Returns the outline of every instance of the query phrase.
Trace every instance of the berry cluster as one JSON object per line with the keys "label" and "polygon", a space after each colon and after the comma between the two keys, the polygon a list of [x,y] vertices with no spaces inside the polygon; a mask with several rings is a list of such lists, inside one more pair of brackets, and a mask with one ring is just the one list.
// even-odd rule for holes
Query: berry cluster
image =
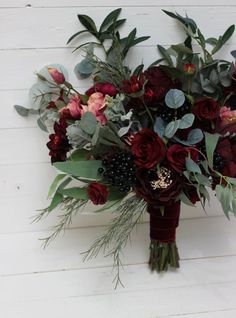
{"label": "berry cluster", "polygon": [[106,181],[112,185],[112,186],[117,187],[120,192],[130,192],[131,188],[136,182],[136,177],[135,173],[136,167],[134,161],[133,155],[129,153],[125,152],[118,152],[120,153],[115,153],[103,159],[102,163],[103,167],[99,168],[99,173],[101,173]]}
{"label": "berry cluster", "polygon": [[213,166],[215,170],[220,171],[224,168],[225,164],[225,162],[221,155],[217,152],[214,152],[213,161]]}
{"label": "berry cluster", "polygon": [[183,117],[186,114],[191,112],[191,110],[190,103],[186,101],[182,106],[177,109],[172,109],[165,105],[158,110],[158,116],[160,116],[164,121],[168,123],[172,121],[175,118],[179,119]]}

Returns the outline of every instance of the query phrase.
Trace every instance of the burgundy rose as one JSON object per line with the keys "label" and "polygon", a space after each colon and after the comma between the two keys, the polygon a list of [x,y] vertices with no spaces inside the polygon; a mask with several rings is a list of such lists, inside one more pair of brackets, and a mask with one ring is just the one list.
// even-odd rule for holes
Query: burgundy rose
{"label": "burgundy rose", "polygon": [[196,102],[193,108],[192,112],[201,120],[211,120],[215,119],[218,115],[219,111],[219,106],[217,102],[214,99],[206,97],[207,98],[202,98]]}
{"label": "burgundy rose", "polygon": [[235,178],[236,176],[236,137],[226,137],[222,139],[221,139],[218,144],[216,150],[216,152],[220,154],[220,155],[224,161],[224,166],[221,172],[222,172],[223,175]]}
{"label": "burgundy rose", "polygon": [[47,146],[50,150],[49,154],[51,157],[51,161],[52,163],[60,161],[65,161],[67,157],[66,158],[67,153],[71,148],[67,138],[66,133],[67,124],[64,118],[61,118],[59,122],[54,124],[54,129],[55,133],[54,134],[50,134],[49,137],[50,141],[47,144]]}
{"label": "burgundy rose", "polygon": [[107,82],[103,83],[97,83],[88,90],[86,91],[86,95],[89,96],[90,96],[94,93],[98,92],[103,94],[104,95],[108,95],[112,97],[116,96],[118,92],[118,91],[115,87],[115,86]]}
{"label": "burgundy rose", "polygon": [[167,158],[169,163],[174,170],[180,173],[181,173],[186,170],[186,166],[185,161],[186,163],[186,158],[189,157],[194,161],[196,162],[198,159],[198,152],[196,149],[188,147],[185,147],[178,144],[175,144],[170,147],[167,152]]}
{"label": "burgundy rose", "polygon": [[93,203],[94,205],[105,204],[107,201],[109,193],[108,189],[105,185],[95,182],[91,182],[93,183],[90,183],[87,189],[87,191],[89,198]]}
{"label": "burgundy rose", "polygon": [[162,140],[156,133],[151,130],[147,128],[144,128],[136,134],[135,135],[132,142],[131,149],[134,156],[136,165],[140,167],[150,169],[154,167],[164,159],[166,151],[164,142]]}
{"label": "burgundy rose", "polygon": [[168,167],[169,177],[167,180],[167,184],[166,188],[164,183],[163,188],[161,183],[159,187],[155,187],[155,183],[158,179],[157,171],[153,170],[139,169],[136,172],[137,181],[137,185],[135,190],[137,195],[141,197],[149,204],[156,206],[164,206],[173,204],[180,193],[182,189],[183,182],[179,174],[172,170],[171,171]]}
{"label": "burgundy rose", "polygon": [[142,73],[139,77],[132,75],[129,80],[123,80],[122,82],[123,86],[121,88],[125,93],[130,94],[136,93],[142,90],[144,85],[145,79],[143,74]]}

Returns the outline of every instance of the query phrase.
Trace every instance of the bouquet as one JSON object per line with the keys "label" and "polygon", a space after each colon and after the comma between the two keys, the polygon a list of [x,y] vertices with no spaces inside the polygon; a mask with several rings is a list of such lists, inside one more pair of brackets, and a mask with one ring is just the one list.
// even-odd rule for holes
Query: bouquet
{"label": "bouquet", "polygon": [[[62,212],[59,223],[45,240],[45,246],[70,224],[74,215],[85,208],[89,202],[97,206],[97,212],[113,209],[115,215],[110,222],[105,232],[97,238],[85,254],[85,258],[95,257],[100,251],[113,257],[115,266],[117,270],[116,281],[120,282],[119,269],[121,262],[120,253],[146,210],[150,216],[150,254],[149,265],[152,271],[165,271],[170,267],[179,268],[179,258],[175,235],[179,220],[181,202],[191,206],[199,201],[203,208],[210,197],[207,188],[214,190],[228,219],[231,213],[236,214],[236,70],[234,62],[213,58],[233,34],[235,27],[231,25],[220,38],[205,38],[193,19],[172,12],[164,11],[168,16],[177,20],[181,24],[186,35],[185,41],[167,48],[157,45],[161,58],[145,68],[142,63],[133,70],[126,64],[126,56],[135,45],[148,39],[148,36],[137,37],[135,28],[127,36],[122,37],[119,30],[126,20],[118,18],[122,9],[116,9],[105,18],[99,28],[88,15],[78,15],[78,19],[85,29],[80,30],[69,39],[68,43],[81,39],[81,35],[87,34],[94,39],[78,45],[74,50],[81,49],[85,57],[75,66],[75,72],[79,78],[92,78],[94,84],[83,94],[68,81],[68,75],[63,66],[57,64],[47,65],[37,75],[38,82],[30,88],[31,109],[15,106],[17,112],[21,115],[38,114],[38,125],[45,131],[51,131],[47,145],[52,165],[60,171],[49,189],[50,205],[36,216],[36,221],[40,220],[58,207]],[[232,54],[236,59],[236,50]]]}

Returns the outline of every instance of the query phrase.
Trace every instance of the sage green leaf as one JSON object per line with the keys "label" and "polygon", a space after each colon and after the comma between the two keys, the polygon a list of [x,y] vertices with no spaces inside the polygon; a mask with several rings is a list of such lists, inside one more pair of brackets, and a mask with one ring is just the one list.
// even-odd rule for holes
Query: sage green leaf
{"label": "sage green leaf", "polygon": [[79,161],[83,160],[82,161],[86,160],[86,157],[89,153],[89,151],[85,149],[77,149],[70,155],[69,159],[73,161]]}
{"label": "sage green leaf", "polygon": [[83,33],[90,32],[87,30],[84,30],[77,32],[69,38],[66,44],[68,45],[71,41],[81,34]]}
{"label": "sage green leaf", "polygon": [[65,178],[66,175],[64,174],[58,174],[55,178],[50,187],[48,193],[48,198],[52,197],[52,196],[55,192],[57,189],[59,182],[64,178]]}
{"label": "sage green leaf", "polygon": [[215,46],[217,43],[217,39],[213,37],[206,39],[206,41],[205,42],[213,46]]}
{"label": "sage green leaf", "polygon": [[154,124],[153,130],[158,134],[160,138],[162,138],[164,134],[166,125],[165,124],[164,120],[160,117],[157,117]]}
{"label": "sage green leaf", "polygon": [[45,132],[48,132],[47,126],[45,124],[42,118],[38,118],[37,123],[40,129]]}
{"label": "sage green leaf", "polygon": [[87,160],[85,161],[79,161],[77,162],[75,161],[57,162],[53,164],[57,169],[63,172],[73,176],[80,177],[85,179],[98,180],[102,177],[100,175],[98,172],[98,168],[102,166],[102,162],[98,160]]}
{"label": "sage green leaf", "polygon": [[118,20],[113,23],[107,28],[106,32],[110,33],[113,32],[123,24],[125,23],[126,19],[120,19]]}
{"label": "sage green leaf", "polygon": [[197,173],[199,174],[195,174],[195,178],[198,182],[199,184],[204,185],[209,187],[211,186],[211,182],[208,177],[204,176],[206,175],[201,174]]}
{"label": "sage green leaf", "polygon": [[185,129],[191,127],[193,123],[195,118],[194,114],[190,113],[185,115],[180,119],[179,129]]}
{"label": "sage green leaf", "polygon": [[165,136],[168,138],[172,138],[178,129],[179,128],[180,120],[176,120],[174,121],[173,121],[167,124],[166,128],[165,129]]}
{"label": "sage green leaf", "polygon": [[172,48],[178,53],[188,54],[192,54],[193,53],[191,49],[187,47],[183,44],[178,44],[176,45],[172,45],[171,48]]}
{"label": "sage green leaf", "polygon": [[195,206],[190,200],[184,192],[182,191],[179,196],[179,198],[183,203],[187,205],[195,207],[193,206]]}
{"label": "sage green leaf", "polygon": [[236,178],[227,177],[227,179],[231,184],[236,185]]}
{"label": "sage green leaf", "polygon": [[75,66],[74,71],[77,76],[77,78],[79,74],[79,77],[86,78],[90,76],[94,70],[95,69],[95,65],[92,63],[90,59],[86,58],[79,63]]}
{"label": "sage green leaf", "polygon": [[79,123],[80,128],[86,133],[90,135],[93,135],[96,129],[97,124],[97,120],[94,114],[93,113],[88,111],[89,112],[85,112],[81,119]]}
{"label": "sage green leaf", "polygon": [[134,46],[149,39],[151,37],[149,36],[144,36],[134,39],[133,43],[132,41],[132,46]]}
{"label": "sage green leaf", "polygon": [[47,209],[49,213],[50,212],[54,209],[61,203],[63,199],[63,195],[61,193],[57,192],[56,192],[51,202],[51,203]]}
{"label": "sage green leaf", "polygon": [[225,32],[222,37],[222,45],[224,45],[229,39],[233,34],[235,30],[235,25],[231,25]]}
{"label": "sage green leaf", "polygon": [[23,117],[27,117],[29,114],[29,109],[26,108],[22,106],[18,105],[14,105],[14,107],[18,114]]}
{"label": "sage green leaf", "polygon": [[211,168],[213,167],[213,158],[214,152],[220,136],[219,134],[211,134],[207,132],[204,132],[205,136],[205,140],[206,152],[208,161]]}
{"label": "sage green leaf", "polygon": [[185,96],[183,92],[181,90],[175,89],[170,89],[167,93],[165,97],[165,102],[168,107],[176,109],[180,107],[184,104],[185,100]]}
{"label": "sage green leaf", "polygon": [[197,163],[192,160],[191,158],[187,157],[186,158],[186,169],[191,172],[198,173],[202,174],[200,173],[202,173],[200,168]]}
{"label": "sage green leaf", "polygon": [[59,192],[62,194],[62,195],[77,199],[86,200],[88,200],[89,199],[87,191],[87,188],[74,187],[72,188],[64,189]]}

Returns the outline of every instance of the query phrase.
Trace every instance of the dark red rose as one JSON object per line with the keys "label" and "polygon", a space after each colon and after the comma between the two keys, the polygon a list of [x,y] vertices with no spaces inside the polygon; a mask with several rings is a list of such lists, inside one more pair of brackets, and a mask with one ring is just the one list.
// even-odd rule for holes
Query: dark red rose
{"label": "dark red rose", "polygon": [[142,73],[139,77],[135,76],[136,75],[131,76],[129,80],[123,80],[122,82],[123,86],[121,88],[125,93],[130,94],[136,93],[142,90],[144,85],[145,79],[143,74]]}
{"label": "dark red rose", "polygon": [[184,71],[185,75],[193,75],[196,71],[196,65],[191,63],[188,63],[184,64]]}
{"label": "dark red rose", "polygon": [[164,142],[162,140],[156,133],[151,130],[147,128],[144,128],[136,134],[135,135],[132,142],[131,149],[134,156],[136,165],[142,168],[145,168],[150,169],[154,167],[164,159],[166,151]]}
{"label": "dark red rose", "polygon": [[185,147],[178,144],[175,144],[170,147],[167,152],[167,158],[169,163],[174,170],[180,173],[181,173],[186,170],[186,164],[185,164],[187,156],[188,157],[190,157],[193,161],[197,162],[198,158],[198,152],[196,149],[188,147]]}
{"label": "dark red rose", "polygon": [[103,83],[97,83],[88,90],[86,91],[86,95],[89,96],[96,92],[99,92],[103,94],[104,95],[108,95],[112,97],[116,96],[118,92],[118,91],[115,87],[115,86],[107,82]]}
{"label": "dark red rose", "polygon": [[105,204],[107,201],[109,193],[108,189],[105,185],[95,182],[91,182],[93,183],[90,183],[87,189],[87,191],[89,198],[93,203],[94,205]]}
{"label": "dark red rose", "polygon": [[220,155],[224,161],[224,166],[221,172],[222,172],[223,175],[235,178],[236,176],[236,137],[225,137],[220,140],[217,146],[216,151],[216,152],[220,154]]}
{"label": "dark red rose", "polygon": [[136,172],[137,181],[137,185],[135,189],[137,195],[141,197],[149,204],[156,206],[164,206],[173,204],[180,193],[182,189],[183,182],[179,174],[172,170],[168,168],[169,176],[168,182],[169,180],[169,184],[167,187],[159,188],[155,188],[153,184],[157,179],[158,181],[157,171],[153,170],[139,169]]}
{"label": "dark red rose", "polygon": [[51,161],[52,163],[61,161],[65,161],[67,157],[66,158],[67,153],[71,148],[71,147],[68,141],[66,134],[67,123],[66,123],[65,119],[61,118],[59,122],[54,124],[54,129],[55,133],[54,134],[50,134],[49,137],[50,141],[47,144],[47,146],[50,150],[49,154],[51,157]]}
{"label": "dark red rose", "polygon": [[172,79],[158,66],[159,67],[152,67],[145,71],[144,74],[147,81],[145,88],[146,95],[145,96],[147,100],[145,101],[147,102],[151,102],[149,97],[152,97],[152,102],[156,103],[159,102],[163,101],[167,92],[172,88],[179,88],[180,86],[179,82],[177,81],[172,81]]}
{"label": "dark red rose", "polygon": [[217,118],[219,111],[219,106],[217,102],[214,99],[206,97],[207,98],[203,98],[197,101],[194,106],[192,112],[201,120],[212,120],[216,118]]}

